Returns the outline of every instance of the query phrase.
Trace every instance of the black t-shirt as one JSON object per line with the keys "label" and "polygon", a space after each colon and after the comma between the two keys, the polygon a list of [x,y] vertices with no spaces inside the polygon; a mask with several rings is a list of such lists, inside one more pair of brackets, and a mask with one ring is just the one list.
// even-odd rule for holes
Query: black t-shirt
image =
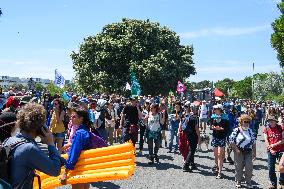
{"label": "black t-shirt", "polygon": [[223,128],[225,130],[213,130],[213,132],[212,136],[215,138],[221,139],[225,139],[227,136],[229,132],[229,121],[226,119],[220,119],[222,120],[218,123],[215,118],[214,120],[213,118],[212,122],[212,126],[219,126]]}
{"label": "black t-shirt", "polygon": [[194,136],[196,135],[197,136],[196,130],[195,128],[197,124],[198,117],[195,115],[183,115],[182,121],[185,122],[183,121],[187,121],[186,127],[184,131],[189,135],[194,135]]}
{"label": "black t-shirt", "polygon": [[135,107],[131,105],[127,105],[127,107],[126,105],[123,111],[123,114],[125,114],[125,120],[127,123],[128,121],[130,125],[137,125],[139,120],[139,117],[137,107]]}

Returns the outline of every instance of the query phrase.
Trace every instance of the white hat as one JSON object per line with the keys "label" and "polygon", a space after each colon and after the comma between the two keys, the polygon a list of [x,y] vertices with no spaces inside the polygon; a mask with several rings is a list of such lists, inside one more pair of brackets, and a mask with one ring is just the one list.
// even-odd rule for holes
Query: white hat
{"label": "white hat", "polygon": [[191,104],[191,102],[190,101],[186,101],[184,105],[186,106],[190,106]]}
{"label": "white hat", "polygon": [[213,108],[214,109],[219,109],[223,110],[223,106],[220,104],[216,104],[218,105],[214,105]]}

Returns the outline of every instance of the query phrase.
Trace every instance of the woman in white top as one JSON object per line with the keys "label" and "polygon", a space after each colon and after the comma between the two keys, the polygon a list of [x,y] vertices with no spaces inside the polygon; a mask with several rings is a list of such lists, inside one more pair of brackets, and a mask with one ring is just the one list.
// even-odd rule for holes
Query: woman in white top
{"label": "woman in white top", "polygon": [[[249,125],[251,121],[251,117],[247,114],[243,114],[240,118],[240,124],[238,128],[234,129],[234,130],[230,136],[230,143],[232,144],[234,151],[235,168],[236,174],[235,172],[236,182],[236,187],[239,188],[241,187],[241,181],[243,177],[243,173],[244,171],[245,179],[247,184],[247,188],[253,188],[251,182],[253,167],[253,159],[255,159],[256,149],[256,140],[255,136],[253,132],[249,127]],[[245,167],[245,172],[244,170]]]}
{"label": "woman in white top", "polygon": [[[150,157],[150,161],[148,164],[150,165],[154,163],[154,159],[157,163],[159,163],[158,152],[160,146],[161,140],[161,127],[159,110],[159,105],[157,104],[151,104],[150,108],[150,112],[148,118],[148,123],[146,131],[146,135],[148,144],[149,155]],[[155,143],[155,147],[153,149],[153,147]]]}

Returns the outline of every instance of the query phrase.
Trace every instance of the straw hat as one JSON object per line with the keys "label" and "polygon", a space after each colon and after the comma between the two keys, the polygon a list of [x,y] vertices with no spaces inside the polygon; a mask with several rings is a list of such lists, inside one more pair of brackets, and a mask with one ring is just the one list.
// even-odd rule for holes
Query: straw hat
{"label": "straw hat", "polygon": [[270,115],[269,117],[268,115],[267,121],[273,121],[271,120],[278,122],[278,119],[274,116]]}

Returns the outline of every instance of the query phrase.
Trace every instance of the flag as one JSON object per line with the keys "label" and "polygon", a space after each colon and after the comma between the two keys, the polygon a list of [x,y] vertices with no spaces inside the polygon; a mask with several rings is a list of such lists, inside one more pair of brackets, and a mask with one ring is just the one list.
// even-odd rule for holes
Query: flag
{"label": "flag", "polygon": [[65,84],[65,80],[61,73],[56,69],[55,72],[55,79],[54,84],[59,87],[62,88],[63,88]]}
{"label": "flag", "polygon": [[131,87],[129,83],[127,81],[125,89],[127,90],[131,90]]}
{"label": "flag", "polygon": [[186,90],[186,86],[179,81],[178,80],[177,89],[178,94],[179,94],[185,91]]}
{"label": "flag", "polygon": [[132,72],[131,73],[131,95],[134,96],[139,96],[141,93],[141,89],[140,84],[139,84],[137,79],[136,78],[135,74]]}

